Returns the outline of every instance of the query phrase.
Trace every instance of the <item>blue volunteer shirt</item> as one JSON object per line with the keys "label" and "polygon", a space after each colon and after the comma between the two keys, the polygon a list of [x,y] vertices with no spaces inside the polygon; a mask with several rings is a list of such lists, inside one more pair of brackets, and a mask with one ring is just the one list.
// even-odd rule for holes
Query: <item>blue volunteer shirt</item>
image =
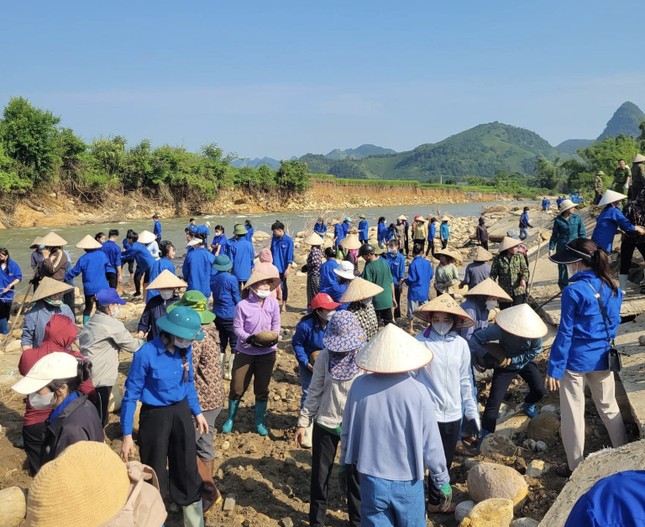
{"label": "blue volunteer shirt", "polygon": [[325,331],[317,315],[311,314],[303,318],[297,325],[292,340],[292,345],[297,361],[302,367],[306,367],[310,362],[310,357],[313,352],[324,348],[322,341]]}
{"label": "blue volunteer shirt", "polygon": [[126,262],[132,260],[136,262],[138,270],[143,273],[147,272],[155,262],[155,260],[146,246],[137,241],[127,250],[122,255],[122,262]]}
{"label": "blue volunteer shirt", "polygon": [[613,241],[619,227],[626,233],[631,233],[635,232],[635,227],[624,215],[618,208],[610,205],[605,207],[598,217],[596,223],[592,236],[592,240],[602,249],[609,253],[612,251]]}
{"label": "blue volunteer shirt", "polygon": [[[22,282],[22,271],[16,262],[9,258],[6,269],[2,270],[0,268],[0,289],[3,289],[16,279]],[[0,294],[0,302],[11,303],[14,297],[14,290],[13,288],[6,293]]]}
{"label": "blue volunteer shirt", "polygon": [[369,225],[367,219],[363,219],[359,222],[358,226],[359,236],[359,241],[363,242],[367,242],[369,238]]}
{"label": "blue volunteer shirt", "polygon": [[161,223],[158,219],[154,221],[153,233],[155,236],[157,241],[160,241],[162,238],[162,228]]}
{"label": "blue volunteer shirt", "polygon": [[196,234],[200,236],[204,239],[207,240],[210,236],[210,230],[207,225],[203,224],[196,227]]}
{"label": "blue volunteer shirt", "polygon": [[282,275],[288,266],[293,263],[294,255],[294,244],[292,239],[285,233],[281,239],[274,235],[271,242],[271,251],[273,259],[273,263]]}
{"label": "blue volunteer shirt", "polygon": [[346,233],[345,224],[344,222],[342,223],[337,223],[334,227],[334,234],[335,242],[338,246],[342,240],[346,237]]}
{"label": "blue volunteer shirt", "polygon": [[109,273],[117,273],[117,267],[121,267],[122,263],[122,253],[121,249],[113,240],[108,240],[102,244],[102,250],[105,254],[108,260],[108,266],[106,272]]}
{"label": "blue volunteer shirt", "polygon": [[211,281],[210,285],[213,296],[213,304],[212,311],[217,318],[229,320],[234,319],[235,311],[235,307],[241,300],[239,289],[239,284],[237,278],[231,273],[224,271],[214,271],[215,274],[211,277]]}
{"label": "blue volunteer shirt", "polygon": [[203,293],[207,300],[211,295],[210,285],[210,281],[213,270],[212,265],[216,258],[208,251],[204,248],[199,248],[191,251],[187,254],[182,267],[182,272],[184,279],[188,285],[187,290],[197,290]]}
{"label": "blue volunteer shirt", "polygon": [[377,241],[380,245],[381,244],[385,243],[386,239],[386,235],[388,228],[384,223],[380,222],[379,222],[377,226]]}
{"label": "blue volunteer shirt", "polygon": [[230,244],[228,248],[228,254],[233,264],[233,273],[240,282],[245,282],[250,278],[252,270],[254,266],[254,259],[255,255],[253,245],[243,237]]}
{"label": "blue volunteer shirt", "polygon": [[430,241],[432,241],[435,239],[436,235],[436,222],[431,222],[429,226],[428,238],[426,238]]}
{"label": "blue volunteer shirt", "polygon": [[442,223],[440,226],[440,235],[441,239],[448,240],[450,235],[449,223]]}
{"label": "blue volunteer shirt", "polygon": [[[175,265],[167,257],[163,257],[158,260],[156,260],[150,268],[149,273],[149,283],[151,282],[165,270],[167,270],[176,275]],[[151,290],[147,290],[146,299],[146,303],[152,298],[159,295],[159,290],[153,289]]]}
{"label": "blue volunteer shirt", "polygon": [[214,246],[219,245],[220,247],[220,253],[218,254],[222,255],[227,254],[228,239],[227,239],[226,235],[223,234],[218,236],[214,236],[212,240],[211,246]]}
{"label": "blue volunteer shirt", "polygon": [[334,269],[338,269],[339,265],[335,259],[331,259],[326,261],[321,265],[320,270],[320,288],[322,292],[324,288],[327,288],[333,283],[337,282],[336,274],[334,273]]}
{"label": "blue volunteer shirt", "polygon": [[247,228],[247,232],[245,236],[245,238],[248,242],[253,243],[254,227],[252,226],[248,227]]}
{"label": "blue volunteer shirt", "polygon": [[409,266],[408,273],[408,278],[404,281],[408,287],[408,299],[412,301],[425,302],[429,300],[429,293],[430,283],[433,277],[433,269],[431,263],[421,256],[415,256],[412,260]]}
{"label": "blue volunteer shirt", "polygon": [[314,232],[324,237],[327,231],[327,225],[323,222],[324,223],[319,223],[317,222],[314,226],[313,231],[314,229]]}
{"label": "blue volunteer shirt", "polygon": [[84,295],[89,296],[95,295],[99,290],[109,288],[109,285],[105,273],[109,264],[105,253],[99,249],[95,249],[87,252],[80,257],[74,267],[70,270],[66,272],[65,280],[72,280],[77,276],[82,273]]}
{"label": "blue volunteer shirt", "polygon": [[385,259],[390,269],[392,276],[393,281],[395,288],[399,288],[399,282],[404,279],[405,275],[405,257],[398,251],[393,254],[389,252],[385,255]]}

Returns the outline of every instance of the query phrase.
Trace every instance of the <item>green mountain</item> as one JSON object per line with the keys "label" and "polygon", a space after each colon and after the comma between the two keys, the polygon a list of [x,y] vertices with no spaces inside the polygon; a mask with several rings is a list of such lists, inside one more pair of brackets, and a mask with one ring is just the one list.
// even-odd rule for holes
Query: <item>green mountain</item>
{"label": "green mountain", "polygon": [[561,152],[567,154],[571,156],[577,157],[577,153],[579,149],[588,147],[592,145],[596,140],[580,139],[570,139],[564,141],[555,147]]}
{"label": "green mountain", "polygon": [[347,149],[345,150],[335,149],[324,156],[332,160],[355,159],[362,159],[369,156],[395,154],[397,151],[387,148],[380,147],[372,144],[364,144],[354,149]]}
{"label": "green mountain", "polygon": [[608,122],[603,133],[597,138],[600,140],[610,137],[615,137],[622,134],[631,136],[637,138],[640,134],[639,126],[645,119],[645,115],[637,105],[628,101],[622,104],[616,111],[612,117]]}

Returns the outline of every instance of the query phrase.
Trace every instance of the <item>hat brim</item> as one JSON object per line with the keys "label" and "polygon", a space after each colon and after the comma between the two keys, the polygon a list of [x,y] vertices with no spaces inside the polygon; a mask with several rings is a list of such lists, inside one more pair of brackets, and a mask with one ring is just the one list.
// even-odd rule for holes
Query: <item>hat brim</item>
{"label": "hat brim", "polygon": [[248,289],[257,284],[264,281],[270,281],[270,288],[272,291],[279,287],[281,283],[280,277],[271,276],[258,272],[254,272],[245,284],[244,289]]}
{"label": "hat brim", "polygon": [[167,314],[171,313],[175,308],[183,306],[188,307],[196,311],[200,318],[201,324],[209,324],[215,320],[216,316],[213,312],[206,310],[199,310],[195,309],[194,305],[188,303],[184,303],[181,298],[180,300],[174,303],[167,306],[166,311]]}
{"label": "hat brim", "polygon": [[334,273],[338,276],[349,280],[354,280],[355,276],[352,271],[351,273],[347,271],[338,271],[338,269],[334,269]]}
{"label": "hat brim", "polygon": [[590,257],[580,252],[566,246],[562,249],[549,257],[549,260],[556,264],[560,264],[564,265],[581,261],[590,261]]}
{"label": "hat brim", "polygon": [[55,379],[35,379],[27,377],[24,377],[12,386],[13,390],[23,395],[28,395],[36,392],[43,388],[53,381]]}
{"label": "hat brim", "polygon": [[332,310],[337,308],[342,304],[334,301],[330,301],[328,302],[322,302],[314,308],[310,305],[310,308],[314,309],[318,309],[322,308],[323,309]]}
{"label": "hat brim", "polygon": [[157,326],[160,330],[180,338],[189,339],[196,341],[200,341],[205,337],[204,332],[200,330],[196,335],[190,329],[179,326],[175,324],[166,316],[158,318],[156,322]]}
{"label": "hat brim", "polygon": [[233,265],[231,261],[229,264],[220,265],[214,264],[212,264],[212,268],[218,271],[227,271],[233,268]]}
{"label": "hat brim", "polygon": [[559,211],[561,213],[565,212],[569,210],[577,208],[578,205],[574,203],[570,204],[569,206],[569,204],[564,207],[560,208]]}

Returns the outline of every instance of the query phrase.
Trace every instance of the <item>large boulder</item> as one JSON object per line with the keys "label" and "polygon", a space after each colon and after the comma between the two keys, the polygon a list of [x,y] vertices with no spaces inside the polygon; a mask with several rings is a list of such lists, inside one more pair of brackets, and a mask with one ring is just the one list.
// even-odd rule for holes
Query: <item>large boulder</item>
{"label": "large boulder", "polygon": [[523,413],[519,414],[514,414],[497,422],[495,431],[495,435],[505,436],[511,439],[517,434],[526,430],[530,422],[530,418],[526,414]]}
{"label": "large boulder", "polygon": [[558,440],[558,435],[560,427],[560,421],[557,415],[552,412],[541,412],[529,422],[527,429],[527,437],[536,441],[543,441],[548,444]]}
{"label": "large boulder", "polygon": [[467,476],[468,492],[471,498],[478,502],[494,498],[504,498],[512,501],[513,507],[515,507],[522,503],[528,494],[528,485],[525,479],[513,468],[494,463],[482,462],[474,467],[469,471]]}
{"label": "large boulder", "polygon": [[491,498],[483,501],[479,503],[471,510],[463,521],[459,525],[459,527],[509,527],[513,519],[513,504],[511,500],[500,498]]}
{"label": "large boulder", "polygon": [[0,527],[18,527],[22,521],[26,514],[26,500],[25,495],[20,488],[15,486],[0,490]]}

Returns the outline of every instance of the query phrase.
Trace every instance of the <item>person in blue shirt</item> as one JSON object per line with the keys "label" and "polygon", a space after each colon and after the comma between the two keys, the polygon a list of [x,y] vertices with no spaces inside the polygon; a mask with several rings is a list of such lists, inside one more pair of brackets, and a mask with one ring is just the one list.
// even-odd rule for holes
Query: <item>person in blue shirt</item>
{"label": "person in blue shirt", "polygon": [[442,245],[442,249],[446,249],[450,236],[449,217],[445,216],[441,218],[440,230],[440,240]]}
{"label": "person in blue shirt", "polygon": [[182,268],[183,279],[188,283],[188,290],[196,290],[202,292],[207,299],[211,296],[210,281],[212,273],[212,266],[215,261],[215,257],[205,248],[205,241],[199,237],[190,241],[188,245],[194,249],[187,253]]}
{"label": "person in blue shirt", "polygon": [[65,274],[65,280],[72,280],[77,276],[82,273],[82,277],[85,300],[85,304],[83,314],[83,324],[85,325],[90,318],[95,301],[95,295],[99,290],[110,288],[105,274],[109,264],[106,254],[101,250],[101,244],[95,240],[89,235],[87,235],[75,246],[86,251],[78,260],[75,266]]}
{"label": "person in blue shirt", "polygon": [[612,280],[607,253],[598,248],[597,243],[585,238],[578,238],[549,258],[553,262],[568,266],[570,284],[562,290],[561,318],[557,334],[551,349],[547,370],[546,387],[550,390],[560,389],[561,435],[568,464],[557,468],[557,474],[568,477],[583,460],[585,441],[585,386],[589,386],[595,406],[607,430],[614,448],[625,444],[625,430],[620,410],[616,401],[614,373],[609,370],[609,350],[621,320],[620,311],[623,294]]}
{"label": "person in blue shirt", "polygon": [[325,218],[319,217],[313,228],[314,232],[324,238],[325,235],[327,231],[327,226],[324,219]]}
{"label": "person in blue shirt", "polygon": [[280,274],[282,289],[282,302],[281,311],[286,313],[286,308],[288,297],[288,291],[287,278],[294,260],[294,244],[292,239],[285,232],[284,224],[277,220],[272,226],[273,237],[271,243],[271,251],[273,258],[273,262]]}
{"label": "person in blue shirt", "polygon": [[408,289],[407,312],[406,316],[409,323],[409,333],[413,335],[414,329],[414,317],[413,313],[429,300],[429,296],[430,284],[433,277],[433,269],[431,264],[423,255],[423,247],[414,243],[413,250],[413,258],[408,269],[408,277],[404,280]]}
{"label": "person in blue shirt", "polygon": [[10,316],[12,303],[14,296],[14,286],[22,281],[22,272],[17,263],[10,258],[9,251],[5,248],[0,248],[0,334],[8,334],[8,321]]}
{"label": "person in blue shirt", "polygon": [[358,229],[359,241],[362,243],[367,243],[369,236],[369,224],[364,213],[361,213],[359,216],[360,222],[359,220]]}
{"label": "person in blue shirt", "polygon": [[379,217],[377,225],[377,242],[380,248],[385,248],[386,238],[387,227],[386,224],[386,217]]}
{"label": "person in blue shirt", "polygon": [[221,254],[226,254],[227,252],[228,239],[225,234],[225,228],[221,225],[216,225],[214,229],[214,235],[211,244],[211,251],[214,256],[218,256]]}
{"label": "person in blue shirt", "polygon": [[340,223],[336,223],[334,227],[334,245],[337,249],[341,249],[341,244],[342,240],[346,237],[349,231],[349,224],[352,218],[347,217]]}
{"label": "person in blue shirt", "polygon": [[180,297],[180,290],[187,287],[186,283],[169,270],[165,269],[146,286],[146,291],[155,291],[157,294],[152,297],[146,304],[139,321],[137,329],[137,337],[150,341],[160,336],[160,331],[157,327],[156,322],[161,317],[166,315],[166,311],[168,306],[178,301]]}
{"label": "person in blue shirt", "polygon": [[139,238],[137,233],[132,231],[129,237],[132,245],[122,253],[122,264],[131,261],[136,261],[136,270],[134,276],[135,290],[134,297],[141,296],[141,283],[143,278],[144,285],[149,283],[149,272],[155,260],[145,245],[139,242]]}
{"label": "person in blue shirt", "polygon": [[394,318],[401,318],[400,301],[402,286],[405,276],[405,258],[399,250],[399,245],[398,240],[394,239],[388,242],[388,250],[385,256],[385,260],[390,269],[394,286],[394,293],[397,306],[394,310]]}
{"label": "person in blue shirt", "polygon": [[[176,274],[175,264],[171,261],[175,258],[176,252],[176,248],[170,241],[164,240],[159,245],[161,258],[153,263],[148,272],[148,283],[151,283],[156,278],[165,270],[167,270],[173,274]],[[157,289],[146,287],[146,303],[148,303],[151,299],[160,294]]]}
{"label": "person in blue shirt", "polygon": [[544,196],[543,200],[542,198],[541,207],[543,212],[547,211],[549,208],[551,203],[549,199],[545,196]]}
{"label": "person in blue shirt", "polygon": [[386,244],[395,239],[396,235],[396,227],[394,223],[391,223],[387,228],[386,232],[385,233],[385,242]]}
{"label": "person in blue shirt", "polygon": [[246,219],[244,225],[247,232],[245,236],[246,240],[252,244],[253,242],[254,228],[250,220]]}
{"label": "person in blue shirt", "polygon": [[130,275],[134,275],[134,265],[135,263],[133,259],[132,259],[127,262],[123,262],[123,252],[125,252],[132,248],[133,243],[132,236],[135,231],[128,229],[126,236],[122,241],[122,263],[127,263],[128,267],[128,271]]}
{"label": "person in blue shirt", "polygon": [[189,224],[188,225],[185,229],[186,233],[193,235],[197,233],[197,230],[198,226],[196,225],[195,218],[191,217],[189,220]]}
{"label": "person in blue shirt", "polygon": [[429,217],[430,221],[428,231],[428,239],[427,237],[428,245],[424,256],[428,256],[429,252],[434,259],[435,255],[434,241],[436,237],[436,225],[437,219],[434,217]]}
{"label": "person in blue shirt", "polygon": [[559,209],[560,205],[566,198],[565,196],[559,196],[556,200],[556,204],[558,209]]}
{"label": "person in blue shirt", "polygon": [[522,241],[528,237],[528,228],[533,228],[529,221],[529,214],[528,216],[529,206],[525,206],[519,220],[519,232],[520,232],[519,236]]}
{"label": "person in blue shirt", "polygon": [[338,268],[339,264],[336,258],[336,253],[332,247],[327,247],[324,251],[324,255],[326,259],[322,264],[320,268],[320,291],[327,290],[332,284],[336,282],[336,276],[333,270]]}
{"label": "person in blue shirt", "polygon": [[[638,233],[642,235],[645,234],[645,228],[638,226],[634,226],[624,215],[618,207],[621,201],[627,198],[627,196],[611,190],[607,190],[598,204],[599,207],[604,207],[596,221],[596,225],[593,231],[591,239],[602,249],[611,254],[613,244],[613,240],[619,227],[624,232],[628,234]],[[620,288],[624,290],[622,282]]]}
{"label": "person in blue shirt", "polygon": [[159,219],[159,216],[156,212],[152,217],[152,218],[154,222],[153,231],[154,236],[155,234],[155,239],[158,244],[161,240],[162,238],[162,228],[161,223]]}
{"label": "person in blue shirt", "polygon": [[110,288],[116,289],[118,284],[122,281],[122,250],[116,242],[119,235],[119,231],[115,229],[110,229],[108,235],[108,239],[102,245],[102,251],[106,254],[109,264],[106,270],[106,276]]}
{"label": "person in blue shirt", "polygon": [[250,276],[253,268],[255,255],[253,245],[246,238],[247,231],[243,225],[239,224],[234,226],[234,243],[229,243],[228,250],[228,255],[233,264],[233,273],[238,280],[241,289]]}
{"label": "person in blue shirt", "polygon": [[[339,266],[332,271],[335,279],[330,279],[326,282],[325,289],[321,288],[320,292],[328,295],[336,302],[340,302],[340,298],[344,295],[351,281],[355,278],[354,269],[354,265],[348,261],[342,261]],[[350,303],[341,303],[337,309],[339,311],[346,310]]]}
{"label": "person in blue shirt", "polygon": [[203,525],[203,512],[201,495],[202,480],[198,474],[195,434],[195,427],[199,435],[208,433],[208,425],[201,409],[195,387],[192,354],[192,342],[202,340],[204,335],[199,314],[191,308],[182,305],[157,321],[161,336],[143,345],[135,354],[127,377],[121,410],[121,425],[123,436],[120,456],[125,462],[134,454],[133,425],[137,401],[142,402],[138,436],[139,450],[141,461],[155,470],[162,489],[169,489],[171,500],[183,508],[184,525],[193,526]]}
{"label": "person in blue shirt", "polygon": [[210,236],[210,224],[209,222],[205,222],[205,224],[199,225],[196,229],[196,233],[195,231],[196,236],[200,237],[204,240],[207,240]]}

